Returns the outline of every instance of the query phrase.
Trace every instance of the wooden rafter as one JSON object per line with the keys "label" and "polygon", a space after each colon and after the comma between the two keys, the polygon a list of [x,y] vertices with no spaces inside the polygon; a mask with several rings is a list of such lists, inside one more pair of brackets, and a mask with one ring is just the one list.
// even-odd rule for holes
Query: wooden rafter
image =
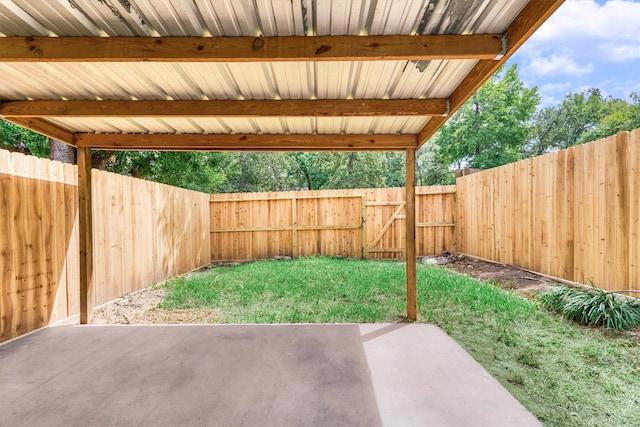
{"label": "wooden rafter", "polygon": [[344,61],[387,60],[484,59],[494,59],[501,54],[503,37],[499,34],[481,34],[477,35],[395,35],[373,36],[306,36],[276,37],[62,37],[58,38],[42,37],[0,37],[0,58],[7,62],[129,62],[149,61],[172,62],[243,62],[266,61]]}
{"label": "wooden rafter", "polygon": [[[483,83],[505,63],[508,59],[548,18],[565,0],[537,0],[529,2],[507,29],[505,33],[507,42],[507,49],[503,58],[497,61],[480,60],[468,74],[466,78],[462,81],[450,96],[450,114],[454,113],[478,90]],[[433,135],[446,121],[447,117],[433,117],[418,134],[418,145],[420,146]]]}
{"label": "wooden rafter", "polygon": [[261,116],[300,117],[304,116],[319,117],[372,116],[431,116],[444,114],[447,110],[447,101],[443,99],[319,99],[315,100],[149,100],[142,101],[120,100],[45,100],[7,101],[0,104],[0,117],[158,117],[250,117]]}
{"label": "wooden rafter", "polygon": [[417,147],[416,135],[360,135],[296,134],[292,135],[264,134],[259,135],[251,134],[76,134],[75,138],[77,147],[90,147],[96,149],[123,150],[203,151],[400,151]]}
{"label": "wooden rafter", "polygon": [[71,145],[74,145],[75,141],[75,137],[74,133],[70,132],[43,119],[37,117],[17,118],[3,118],[6,120],[22,127]]}

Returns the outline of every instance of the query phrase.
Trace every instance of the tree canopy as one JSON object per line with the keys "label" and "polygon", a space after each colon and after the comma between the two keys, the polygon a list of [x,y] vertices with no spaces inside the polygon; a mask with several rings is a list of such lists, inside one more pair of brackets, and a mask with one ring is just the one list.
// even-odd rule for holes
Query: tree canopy
{"label": "tree canopy", "polygon": [[523,156],[530,157],[540,155],[550,151],[562,149],[606,137],[624,131],[630,131],[640,127],[640,95],[631,93],[629,101],[603,95],[598,88],[590,88],[578,93],[568,93],[558,106],[543,108],[534,115],[534,127],[532,137],[528,144],[523,147]]}
{"label": "tree canopy", "polygon": [[468,167],[486,169],[518,160],[521,147],[529,140],[532,128],[531,120],[540,99],[536,88],[526,88],[518,75],[515,63],[511,68],[499,70],[474,94],[434,136],[434,143],[439,147],[445,161],[458,167]]}

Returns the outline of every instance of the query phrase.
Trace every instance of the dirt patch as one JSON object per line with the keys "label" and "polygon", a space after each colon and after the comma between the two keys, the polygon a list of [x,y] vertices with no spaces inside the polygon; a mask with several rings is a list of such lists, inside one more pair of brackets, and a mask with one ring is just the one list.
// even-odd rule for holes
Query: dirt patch
{"label": "dirt patch", "polygon": [[192,323],[221,323],[223,319],[218,310],[207,309],[167,310],[159,308],[159,304],[165,299],[165,289],[161,286],[155,286],[122,297],[112,302],[95,309],[91,323],[96,324],[169,324]]}
{"label": "dirt patch", "polygon": [[472,277],[482,281],[490,282],[499,287],[506,290],[510,290],[528,299],[532,299],[534,295],[549,288],[552,284],[549,279],[543,276],[520,269],[516,267],[502,264],[491,263],[462,256],[455,256],[453,255],[448,257],[451,262],[444,267],[466,276]]}
{"label": "dirt patch", "polygon": [[[443,266],[444,267],[463,275],[489,282],[503,289],[512,291],[530,300],[534,299],[535,295],[547,289],[551,286],[556,285],[550,279],[540,275],[523,270],[513,266],[493,263],[473,259],[462,256],[448,255],[450,263]],[[625,332],[631,338],[640,342],[640,327]]]}

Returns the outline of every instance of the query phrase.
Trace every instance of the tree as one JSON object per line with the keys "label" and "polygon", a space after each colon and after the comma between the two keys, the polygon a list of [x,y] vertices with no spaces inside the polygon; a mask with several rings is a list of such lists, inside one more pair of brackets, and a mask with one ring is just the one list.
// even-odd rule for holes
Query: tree
{"label": "tree", "polygon": [[76,161],[76,151],[74,147],[52,138],[49,138],[49,159],[57,161],[64,163],[74,164]]}
{"label": "tree", "polygon": [[305,188],[309,190],[316,190],[322,188],[327,181],[328,177],[325,171],[320,167],[321,161],[326,153],[314,152],[297,152],[291,153],[292,165],[292,169],[291,171],[294,181],[298,183],[298,188]]}
{"label": "tree", "polygon": [[447,185],[455,183],[455,177],[453,171],[448,167],[447,163],[443,160],[440,147],[429,140],[417,151],[416,168],[416,172],[417,184],[422,186],[437,185]]}
{"label": "tree", "polygon": [[326,182],[322,185],[322,189],[368,188],[385,187],[386,183],[387,166],[381,153],[357,152],[349,153],[324,153],[320,158],[319,166],[321,171],[327,178]]}
{"label": "tree", "polygon": [[629,131],[640,128],[640,94],[632,93],[629,98],[631,102],[618,99],[608,99],[603,109],[604,115],[596,127],[584,133],[580,139],[580,143],[592,141],[614,135],[623,131]]}
{"label": "tree", "polygon": [[300,152],[291,154],[293,161],[292,174],[299,187],[311,190],[324,189],[357,188],[366,188],[396,186],[404,185],[404,155],[400,153],[385,153],[353,152],[349,153],[333,152]]}
{"label": "tree", "polygon": [[92,163],[94,167],[112,172],[202,192],[209,193],[215,192],[223,180],[225,175],[221,168],[224,155],[220,153],[194,152],[127,151],[99,151],[92,152]]}
{"label": "tree", "polygon": [[532,126],[531,119],[540,99],[537,88],[527,89],[519,78],[516,63],[511,68],[498,70],[454,115],[439,131],[434,137],[434,142],[438,145],[443,159],[448,165],[453,164],[459,167],[490,168],[518,160],[522,146],[529,141]]}
{"label": "tree", "polygon": [[0,146],[6,150],[21,152],[25,154],[30,154],[46,158],[49,154],[49,139],[46,137],[6,121],[0,119]]}
{"label": "tree", "polygon": [[596,128],[605,114],[605,106],[607,102],[599,89],[592,88],[579,93],[571,93],[566,95],[564,99],[558,107],[546,107],[534,115],[534,126],[531,142],[522,148],[525,157],[540,155],[552,150],[567,148],[580,143],[584,134]]}
{"label": "tree", "polygon": [[547,107],[538,112],[534,117],[535,124],[532,138],[529,144],[525,146],[523,152],[526,157],[530,157],[540,155],[550,151],[563,149],[576,145],[606,137],[624,131],[629,131],[640,127],[640,95],[634,93],[630,94],[630,102],[608,96],[604,96],[598,88],[591,88],[578,93],[569,93],[557,107]]}
{"label": "tree", "polygon": [[289,190],[296,186],[297,181],[291,172],[293,160],[288,153],[242,152],[228,154],[221,166],[225,175],[224,181],[219,185],[218,190],[222,192],[253,192]]}
{"label": "tree", "polygon": [[385,185],[388,187],[403,187],[405,184],[406,175],[405,174],[405,154],[398,152],[384,152],[383,156],[386,166],[387,173],[386,174]]}

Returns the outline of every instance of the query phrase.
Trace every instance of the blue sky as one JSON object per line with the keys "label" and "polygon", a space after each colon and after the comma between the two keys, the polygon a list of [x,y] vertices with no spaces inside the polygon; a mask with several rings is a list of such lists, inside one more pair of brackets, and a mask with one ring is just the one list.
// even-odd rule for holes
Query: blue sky
{"label": "blue sky", "polygon": [[541,107],[552,106],[560,102],[566,93],[575,92],[592,87],[600,88],[606,94],[626,100],[631,92],[640,93],[640,0],[567,0],[514,55],[508,62],[508,66],[517,62],[520,76],[527,87],[538,86],[541,97]]}

